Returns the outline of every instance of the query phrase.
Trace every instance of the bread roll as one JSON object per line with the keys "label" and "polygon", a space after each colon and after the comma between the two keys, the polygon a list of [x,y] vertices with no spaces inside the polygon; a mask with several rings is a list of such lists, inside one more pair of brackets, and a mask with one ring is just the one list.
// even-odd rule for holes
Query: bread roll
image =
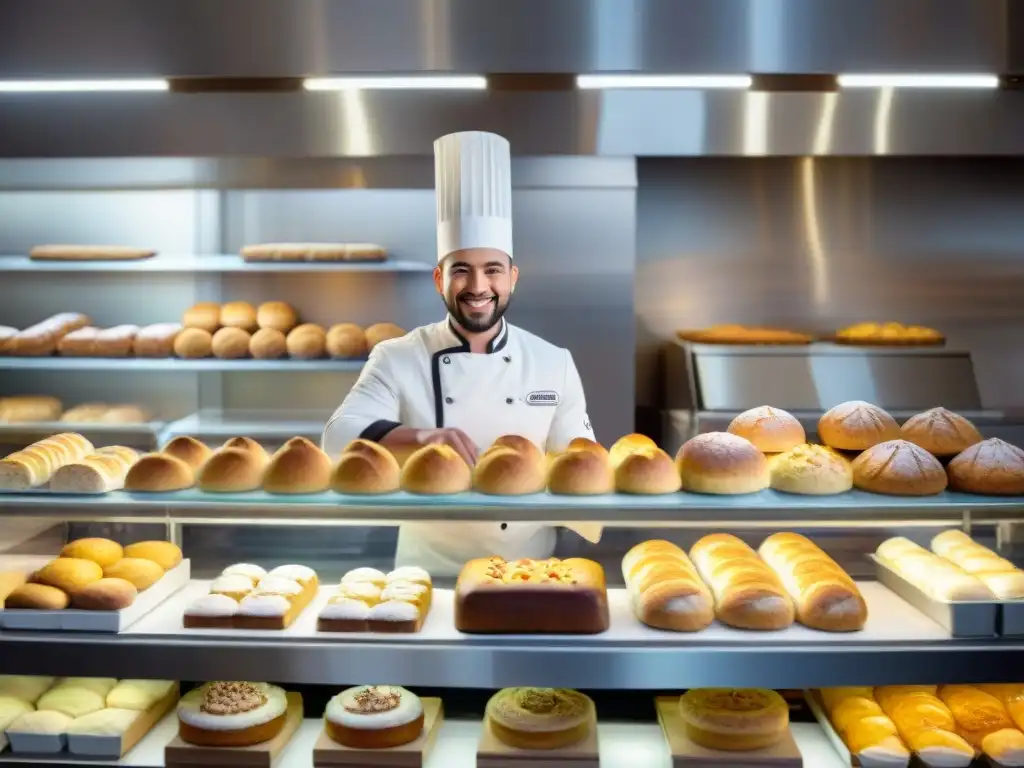
{"label": "bread roll", "polygon": [[183,326],[178,323],[160,323],[142,327],[134,338],[132,350],[135,357],[152,358],[170,358],[174,352],[174,343]]}
{"label": "bread roll", "polygon": [[853,485],[853,471],[849,461],[831,449],[824,446],[804,444],[783,453],[774,455],[769,462],[771,488],[782,492],[805,495],[829,495],[842,493],[851,489]]}
{"label": "bread roll", "polygon": [[657,444],[650,438],[644,435],[633,433],[622,437],[613,444],[609,452],[609,460],[614,470],[630,455],[643,450],[651,451],[658,448]]}
{"label": "bread roll", "polygon": [[978,443],[966,449],[950,462],[947,469],[951,488],[960,491],[988,495],[1024,495],[1024,450],[997,438],[992,438]]}
{"label": "bread roll", "polygon": [[19,333],[18,329],[13,327],[0,325],[0,356],[5,355],[9,353],[9,346],[14,337]]}
{"label": "bread roll", "polygon": [[256,359],[280,359],[287,354],[286,336],[279,330],[268,328],[262,328],[252,335],[249,344],[249,354]]}
{"label": "bread roll", "polygon": [[788,412],[768,406],[762,406],[745,411],[735,417],[727,428],[728,432],[748,440],[759,450],[765,453],[780,453],[792,449],[806,441],[805,431],[799,421]]}
{"label": "bread roll", "polygon": [[926,594],[937,600],[947,602],[989,601],[994,599],[994,594],[986,584],[947,560],[902,537],[896,537],[884,541],[874,554],[880,561]]}
{"label": "bread roll", "polygon": [[823,443],[838,450],[863,451],[885,441],[898,439],[900,432],[897,422],[884,410],[864,401],[849,401],[840,404],[827,411],[819,420],[818,434]]}
{"label": "bread roll", "polygon": [[365,357],[368,353],[368,346],[365,331],[359,326],[352,323],[341,323],[333,326],[328,330],[326,338],[326,352],[332,358],[340,359]]}
{"label": "bread roll", "polygon": [[900,429],[900,437],[917,445],[933,455],[939,457],[954,456],[969,447],[982,441],[982,435],[969,420],[944,408],[937,407],[911,417]]}
{"label": "bread roll", "polygon": [[134,339],[140,330],[139,326],[128,324],[124,324],[100,330],[96,336],[93,354],[100,357],[117,358],[127,357],[132,354]]}
{"label": "bread roll", "polygon": [[119,579],[129,582],[139,591],[147,589],[161,579],[164,574],[164,569],[158,564],[151,560],[140,558],[125,557],[114,563],[105,566],[103,570],[104,578],[113,579]]}
{"label": "bread roll", "polygon": [[182,325],[186,328],[191,328],[203,330],[212,335],[220,326],[221,306],[213,302],[201,302],[186,310],[182,319]]}
{"label": "bread roll", "polygon": [[90,560],[79,558],[58,557],[33,574],[32,578],[33,582],[57,588],[71,595],[88,585],[103,578],[103,572],[101,566]]}
{"label": "bread roll", "polygon": [[259,442],[251,438],[240,436],[231,438],[224,443],[221,447],[223,449],[232,448],[239,449],[251,454],[261,465],[265,465],[269,459],[269,455]]}
{"label": "bread roll", "polygon": [[288,439],[276,452],[277,453],[283,452],[284,450],[296,447],[300,447],[304,449],[313,449],[318,448],[317,444],[307,438],[300,436],[296,436]]}
{"label": "bread roll", "polygon": [[186,328],[176,335],[173,346],[173,350],[176,356],[183,359],[201,359],[210,357],[212,353],[212,335],[207,330],[196,328]]}
{"label": "bread roll", "polygon": [[289,356],[296,359],[315,359],[324,357],[326,346],[326,335],[324,330],[321,326],[311,323],[307,323],[298,326],[289,332],[286,338],[286,345]]}
{"label": "bread roll", "polygon": [[617,465],[614,472],[615,480],[615,487],[618,492],[630,494],[666,494],[678,492],[681,486],[681,479],[675,464],[670,456],[659,448],[648,449],[631,452]]}
{"label": "bread roll", "polygon": [[132,604],[137,596],[138,591],[132,583],[124,579],[118,578],[102,578],[72,593],[72,603],[73,607],[84,610],[115,611],[126,608]]}
{"label": "bread roll", "polygon": [[529,439],[520,435],[510,434],[499,436],[493,443],[484,453],[501,448],[509,448],[523,455],[532,461],[538,462],[542,464],[546,462],[545,455],[538,446]]}
{"label": "bread roll", "polygon": [[592,453],[610,462],[610,454],[601,444],[584,437],[578,437],[571,440],[567,446],[564,452],[573,452],[582,451]]}
{"label": "bread roll", "polygon": [[57,353],[63,356],[92,356],[96,354],[96,342],[100,328],[88,326],[69,333],[57,341]]}
{"label": "bread roll", "polygon": [[5,424],[44,421],[57,421],[62,409],[62,402],[56,398],[45,396],[16,396],[0,398],[0,422]]}
{"label": "bread roll", "polygon": [[538,493],[544,490],[546,484],[545,467],[543,460],[527,456],[509,447],[498,447],[486,451],[480,458],[473,471],[473,486],[476,490],[489,495],[521,495]]}
{"label": "bread roll", "polygon": [[124,554],[122,546],[117,542],[104,538],[83,538],[68,543],[61,549],[60,556],[66,558],[77,558],[89,560],[97,564],[102,568],[112,564],[123,558]]}
{"label": "bread roll", "polygon": [[400,467],[395,457],[385,448],[376,443],[358,438],[347,445],[332,472],[330,488],[339,493],[359,495],[372,495],[396,492],[400,486]]}
{"label": "bread roll", "polygon": [[14,589],[6,598],[3,604],[4,610],[61,610],[67,607],[71,601],[68,594],[59,588],[43,584],[29,583]]}
{"label": "bread roll", "polygon": [[714,595],[716,619],[724,623],[741,629],[768,630],[784,629],[794,623],[795,613],[792,601],[778,576],[750,547],[736,537],[729,534],[711,534],[700,539],[691,549],[690,556],[700,575]]}
{"label": "bread roll", "polygon": [[222,448],[215,452],[198,471],[196,478],[198,489],[209,492],[227,493],[253,491],[261,487],[264,463],[250,452],[237,448]]}
{"label": "bread roll", "polygon": [[190,436],[178,436],[167,443],[160,452],[181,460],[194,470],[198,470],[212,455],[212,451],[204,443]]}
{"label": "bread roll", "polygon": [[80,460],[60,467],[51,478],[50,489],[58,493],[78,493],[101,494],[122,488],[128,471],[139,456],[134,450],[121,446],[113,446],[101,449]]}
{"label": "bread roll", "polygon": [[281,301],[272,301],[261,304],[257,310],[256,317],[257,326],[261,329],[273,329],[285,334],[298,324],[298,315],[294,308],[288,303]]}
{"label": "bread roll", "polygon": [[[27,574],[20,571],[0,571],[0,609],[2,609],[5,598],[13,591],[17,588],[24,585],[28,578]],[[0,674],[0,696],[4,696],[3,684],[5,677]]]}
{"label": "bread roll", "polygon": [[687,555],[682,549],[667,541],[653,540],[638,544],[628,551],[622,560],[622,573],[635,614],[641,622],[656,628],[678,631],[698,631],[710,625],[714,619],[714,605],[711,593]]}
{"label": "bread roll", "polygon": [[999,600],[1024,598],[1024,572],[1009,561],[999,556],[991,550],[975,542],[966,534],[958,530],[947,530],[933,538],[931,544],[932,551],[953,563],[966,572],[976,577],[986,585]]}
{"label": "bread roll", "polygon": [[402,468],[400,481],[402,489],[408,492],[423,495],[439,495],[452,494],[468,491],[472,484],[472,473],[468,465],[454,449],[447,445],[427,445],[412,453]]}
{"label": "bread roll", "polygon": [[223,327],[214,334],[211,341],[211,350],[214,356],[220,359],[241,359],[248,356],[252,337],[245,329],[234,327]]}
{"label": "bread roll", "polygon": [[143,456],[134,464],[127,474],[124,486],[126,491],[141,492],[169,492],[191,488],[194,484],[194,471],[189,465],[177,457],[162,453],[151,453]]}
{"label": "bread roll", "polygon": [[548,470],[548,492],[558,495],[601,495],[613,492],[615,483],[614,473],[606,456],[589,449],[570,450],[555,457]]}
{"label": "bread roll", "polygon": [[753,493],[767,488],[770,481],[768,462],[763,454],[752,444],[743,438],[728,433],[712,432],[694,437],[682,446],[676,456],[676,465],[680,475],[683,490],[700,493],[715,494],[738,494]]}
{"label": "bread roll", "polygon": [[864,628],[868,615],[866,602],[852,578],[832,558],[806,537],[793,533],[777,533],[767,537],[757,552],[778,576],[796,607],[796,618],[802,625],[825,631],[855,631]]}
{"label": "bread roll", "polygon": [[263,479],[263,490],[273,494],[300,494],[324,492],[330,485],[332,466],[329,457],[321,450],[307,441],[286,446],[273,455],[264,472]]}
{"label": "bread roll", "polygon": [[182,561],[182,550],[177,546],[169,541],[144,541],[135,543],[124,547],[125,558],[138,558],[150,560],[158,564],[166,571],[173,569]]}
{"label": "bread roll", "polygon": [[904,440],[890,440],[868,449],[855,459],[852,465],[854,485],[860,489],[881,494],[905,496],[921,496],[938,494],[945,490],[947,483],[946,471],[935,457],[916,445]]}
{"label": "bread roll", "polygon": [[237,328],[250,333],[258,329],[257,311],[250,303],[243,301],[228,302],[220,307],[219,318],[219,325],[223,327]]}
{"label": "bread roll", "polygon": [[406,335],[406,331],[398,325],[388,322],[370,325],[365,331],[365,334],[368,350],[372,350],[379,343]]}

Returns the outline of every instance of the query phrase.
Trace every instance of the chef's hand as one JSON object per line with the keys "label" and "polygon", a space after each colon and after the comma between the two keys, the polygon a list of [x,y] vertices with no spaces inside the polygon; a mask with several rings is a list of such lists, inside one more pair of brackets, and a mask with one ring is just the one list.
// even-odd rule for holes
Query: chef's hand
{"label": "chef's hand", "polygon": [[471,439],[461,430],[453,428],[441,428],[437,429],[418,430],[417,441],[422,445],[436,445],[445,444],[453,448],[466,462],[470,466],[475,466],[479,454],[477,448]]}

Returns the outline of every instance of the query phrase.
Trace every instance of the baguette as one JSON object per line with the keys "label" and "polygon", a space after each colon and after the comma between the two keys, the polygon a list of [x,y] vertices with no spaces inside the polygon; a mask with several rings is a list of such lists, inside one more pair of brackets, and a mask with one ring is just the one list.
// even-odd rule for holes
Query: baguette
{"label": "baguette", "polygon": [[87,326],[70,332],[57,342],[57,353],[63,356],[91,356],[95,354],[96,340],[100,329],[93,326]]}
{"label": "baguette", "polygon": [[91,321],[87,316],[79,313],[60,313],[17,333],[8,341],[8,353],[15,356],[48,356],[54,353],[60,340],[69,333],[89,325]]}
{"label": "baguette", "polygon": [[995,596],[991,589],[982,581],[951,562],[931,552],[903,537],[896,537],[885,541],[877,549],[875,555],[880,561],[929,596],[942,602],[983,601],[993,600]]}
{"label": "baguette", "polygon": [[24,491],[47,483],[60,467],[82,459],[94,450],[92,444],[80,435],[73,433],[63,433],[34,443],[23,450],[10,454],[0,462],[0,490]]}
{"label": "baguette", "polygon": [[870,688],[833,688],[820,690],[820,695],[830,722],[851,753],[858,758],[861,765],[879,763],[896,768],[905,768],[910,759],[910,752],[900,738],[895,724],[883,711]]}
{"label": "baguette", "polygon": [[62,466],[54,474],[50,482],[50,489],[59,493],[75,493],[100,494],[123,488],[127,472],[138,458],[137,452],[130,448],[119,446],[111,446],[99,449],[79,461]]}
{"label": "baguette", "polygon": [[934,692],[935,686],[889,686],[875,689],[875,695],[884,712],[894,723],[901,738],[918,756],[925,765],[941,765],[950,768],[966,768],[975,758],[975,749],[955,732],[956,722],[950,710]]}
{"label": "baguette", "polygon": [[135,356],[149,358],[167,358],[172,356],[174,349],[174,342],[183,327],[178,323],[160,323],[143,327],[138,331],[133,341],[133,352]]}
{"label": "baguette", "polygon": [[119,358],[126,357],[132,354],[135,337],[141,329],[135,325],[119,325],[109,328],[100,330],[96,337],[93,354],[102,357]]}
{"label": "baguette", "polygon": [[649,626],[676,631],[698,631],[710,625],[715,617],[713,597],[691,561],[682,549],[667,541],[653,540],[640,543],[627,552],[622,561],[622,572],[634,611],[638,619]]}
{"label": "baguette", "polygon": [[104,260],[138,260],[151,257],[157,253],[153,250],[114,245],[43,245],[33,247],[30,251],[30,258],[34,260],[70,260],[81,261]]}
{"label": "baguette", "polygon": [[758,551],[762,558],[778,576],[795,604],[797,619],[803,625],[824,631],[854,631],[862,629],[867,619],[867,607],[864,599],[852,578],[830,557],[814,543],[805,537],[794,533],[778,533],[770,536],[764,541]]}
{"label": "baguette", "polygon": [[1008,560],[1001,557],[991,550],[975,542],[971,537],[959,530],[949,530],[939,534],[931,540],[931,548],[934,553],[950,561],[964,571],[974,576],[987,586],[998,599],[1018,599],[1024,597],[1024,572]]}
{"label": "baguette", "polygon": [[987,737],[1005,729],[1014,729],[1014,724],[1006,708],[1000,699],[972,685],[945,685],[939,687],[938,696],[947,707],[955,720],[957,733],[979,751],[983,751],[983,745]]}
{"label": "baguette", "polygon": [[795,621],[795,611],[792,601],[775,572],[765,564],[749,546],[731,534],[711,534],[700,539],[691,549],[690,556],[699,573],[714,595],[716,619],[736,628],[760,630],[777,630],[787,628]]}

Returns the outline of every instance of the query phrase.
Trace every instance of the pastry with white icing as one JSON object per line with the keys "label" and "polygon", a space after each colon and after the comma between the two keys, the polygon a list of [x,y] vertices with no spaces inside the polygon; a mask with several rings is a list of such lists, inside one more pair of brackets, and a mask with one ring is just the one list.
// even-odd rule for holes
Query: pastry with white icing
{"label": "pastry with white icing", "polygon": [[222,575],[227,576],[241,575],[250,579],[254,585],[263,578],[268,575],[265,569],[257,565],[246,563],[240,563],[229,566],[223,570]]}
{"label": "pastry with white icing", "polygon": [[432,597],[432,581],[428,572],[419,566],[403,566],[388,573],[372,568],[364,567],[351,570],[344,575],[336,593],[321,612],[318,623],[319,632],[357,632],[412,633],[420,630],[430,608]]}
{"label": "pastry with white icing", "polygon": [[361,567],[349,571],[345,573],[342,579],[342,584],[354,582],[370,582],[382,588],[386,582],[386,574],[378,569],[366,567]]}
{"label": "pastry with white icing", "polygon": [[184,626],[188,628],[228,628],[232,627],[233,617],[239,612],[239,602],[230,596],[212,593],[195,599],[186,609],[184,620]]}
{"label": "pastry with white icing", "polygon": [[430,574],[424,569],[418,566],[402,566],[389,572],[385,577],[386,584],[390,584],[394,582],[411,582],[423,585],[429,587],[433,584]]}
{"label": "pastry with white icing", "polygon": [[368,621],[370,631],[374,632],[395,633],[415,633],[421,628],[424,614],[421,608],[414,603],[397,600],[389,600],[377,604],[371,608]]}
{"label": "pastry with white icing", "polygon": [[275,567],[267,576],[285,579],[297,582],[305,589],[315,589],[318,585],[318,578],[316,573],[313,569],[303,565],[291,564]]}
{"label": "pastry with white icing", "polygon": [[361,601],[369,606],[373,606],[381,601],[382,588],[371,582],[350,582],[341,584],[338,589],[337,596]]}
{"label": "pastry with white icing", "polygon": [[269,572],[257,565],[248,563],[237,563],[226,568],[210,587],[210,594],[196,600],[185,610],[184,622],[185,628],[222,628],[283,630],[288,627],[314,598],[318,589],[318,579],[315,570],[302,565],[292,564],[278,567]]}
{"label": "pastry with white icing", "polygon": [[330,738],[339,744],[358,749],[383,749],[395,747],[415,741],[422,733],[424,721],[423,707],[418,697],[406,689],[395,686],[361,686],[345,690],[330,700],[325,713],[325,729]]}
{"label": "pastry with white icing", "polygon": [[318,621],[318,630],[324,632],[364,632],[369,631],[368,621],[371,609],[370,605],[361,600],[343,596],[335,596],[321,611]]}
{"label": "pastry with white icing", "polygon": [[211,594],[217,594],[229,596],[236,601],[240,601],[254,590],[254,586],[250,578],[241,574],[222,575],[214,580],[210,588]]}
{"label": "pastry with white icing", "polygon": [[186,694],[178,703],[179,735],[184,742],[200,746],[229,747],[249,746],[269,741],[279,734],[285,724],[288,706],[287,695],[283,689],[265,683],[243,682],[211,682]]}

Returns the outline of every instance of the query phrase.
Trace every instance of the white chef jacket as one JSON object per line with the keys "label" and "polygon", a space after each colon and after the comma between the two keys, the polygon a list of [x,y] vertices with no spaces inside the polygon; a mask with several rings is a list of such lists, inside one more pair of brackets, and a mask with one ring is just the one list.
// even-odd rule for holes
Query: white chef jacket
{"label": "white chef jacket", "polygon": [[[501,328],[484,354],[471,353],[469,344],[448,320],[415,329],[403,337],[377,344],[354,386],[326,426],[323,437],[323,449],[335,458],[350,441],[359,437],[378,441],[398,425],[422,429],[448,427],[462,429],[482,452],[504,434],[522,435],[549,452],[562,451],[574,437],[594,438],[580,378],[570,353],[502,320]],[[419,565],[438,575],[455,575],[468,559],[499,554],[507,559],[550,557],[554,548],[555,530],[536,523],[452,523],[406,523],[401,527],[395,565]]]}

